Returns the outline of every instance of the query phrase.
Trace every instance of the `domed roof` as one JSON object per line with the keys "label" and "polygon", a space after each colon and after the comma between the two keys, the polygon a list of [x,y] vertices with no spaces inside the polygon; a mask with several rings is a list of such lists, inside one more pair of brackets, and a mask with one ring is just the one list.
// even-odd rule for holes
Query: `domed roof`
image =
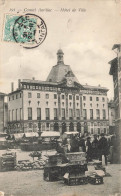
{"label": "domed roof", "polygon": [[64,54],[62,50],[63,49],[59,49],[57,52],[57,54]]}

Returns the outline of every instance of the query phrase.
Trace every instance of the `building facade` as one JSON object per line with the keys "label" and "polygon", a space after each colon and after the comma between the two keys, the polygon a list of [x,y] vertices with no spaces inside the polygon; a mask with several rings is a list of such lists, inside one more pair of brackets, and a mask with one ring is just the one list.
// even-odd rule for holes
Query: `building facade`
{"label": "building facade", "polygon": [[5,94],[0,92],[0,133],[4,133],[5,128],[7,127],[7,123],[8,111],[8,106],[6,102],[5,104],[5,97],[6,95]]}
{"label": "building facade", "polygon": [[71,69],[70,65],[64,65],[64,52],[60,49],[57,53],[57,65],[53,66],[48,76],[46,81],[35,80],[35,77],[31,80],[23,79],[25,80],[18,80],[18,86],[17,90],[13,90],[13,83],[12,86],[11,93],[8,94],[8,128],[10,132],[17,132],[40,131],[47,131],[51,130],[58,131],[62,134],[67,131],[89,132],[94,133],[108,132],[108,116],[107,93],[108,89],[98,86],[99,87],[94,87],[86,85],[81,85]]}
{"label": "building facade", "polygon": [[110,134],[114,134],[115,132],[115,105],[113,100],[112,100],[108,103],[108,107],[109,119],[109,132]]}
{"label": "building facade", "polygon": [[112,49],[113,50],[116,52],[117,56],[117,57],[110,61],[109,63],[111,66],[110,65],[110,70],[109,74],[113,76],[114,90],[114,96],[115,112],[115,124],[116,132],[120,137],[121,138],[121,132],[120,134],[121,126],[121,44],[115,44]]}

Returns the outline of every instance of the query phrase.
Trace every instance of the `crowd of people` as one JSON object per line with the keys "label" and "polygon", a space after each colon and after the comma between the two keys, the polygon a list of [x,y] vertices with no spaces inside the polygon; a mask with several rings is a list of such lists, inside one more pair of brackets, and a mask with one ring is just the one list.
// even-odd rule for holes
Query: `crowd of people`
{"label": "crowd of people", "polygon": [[[105,136],[104,132],[99,135],[93,135],[93,138],[91,135],[86,136],[86,138],[83,134],[81,137],[72,135],[72,137],[70,138],[65,138],[65,139],[61,145],[62,146],[66,146],[67,148],[67,152],[86,152],[87,156],[87,162],[92,161],[92,159],[100,159],[98,160],[102,161],[102,154],[104,157],[105,163],[107,166],[107,161],[110,161],[110,163],[114,163],[116,159],[115,158],[115,154],[118,149],[117,148],[117,140],[115,135],[113,135],[110,137]],[[62,151],[64,151],[63,149]]]}

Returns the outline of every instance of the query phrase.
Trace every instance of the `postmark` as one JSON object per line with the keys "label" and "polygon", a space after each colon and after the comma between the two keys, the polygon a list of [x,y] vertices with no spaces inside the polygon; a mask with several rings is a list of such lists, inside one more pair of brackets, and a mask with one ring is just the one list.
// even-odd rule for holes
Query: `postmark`
{"label": "postmark", "polygon": [[15,16],[7,15],[6,17],[4,31],[4,41],[10,41],[18,43],[24,47],[25,48],[29,48],[27,49],[38,47],[45,39],[47,35],[47,28],[45,23],[43,19],[40,17],[34,14],[26,14],[22,16]]}

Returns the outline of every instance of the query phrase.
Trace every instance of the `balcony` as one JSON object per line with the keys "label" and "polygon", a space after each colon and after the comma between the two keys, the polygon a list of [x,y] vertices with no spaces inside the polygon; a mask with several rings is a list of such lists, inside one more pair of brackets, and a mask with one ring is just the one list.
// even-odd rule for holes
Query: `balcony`
{"label": "balcony", "polygon": [[69,120],[73,120],[73,117],[69,117]]}
{"label": "balcony", "polygon": [[32,117],[28,117],[28,120],[32,120]]}
{"label": "balcony", "polygon": [[50,120],[50,118],[48,117],[46,117],[46,120]]}
{"label": "balcony", "polygon": [[41,120],[41,117],[37,117],[37,120]]}
{"label": "balcony", "polygon": [[54,120],[58,120],[58,117],[54,117]]}

